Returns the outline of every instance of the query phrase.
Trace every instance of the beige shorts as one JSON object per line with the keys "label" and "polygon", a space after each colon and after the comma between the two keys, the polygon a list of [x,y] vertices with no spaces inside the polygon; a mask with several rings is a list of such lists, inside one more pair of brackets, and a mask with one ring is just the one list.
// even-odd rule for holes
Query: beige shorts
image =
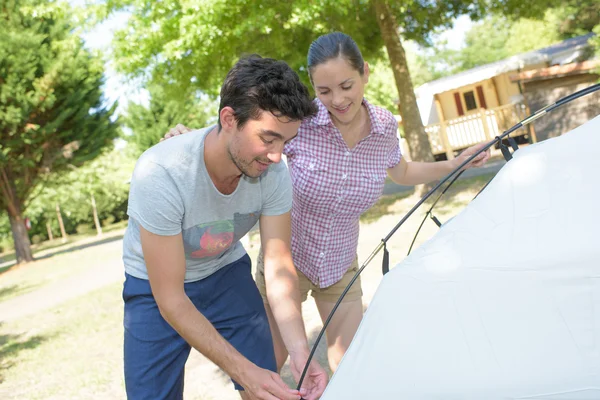
{"label": "beige shorts", "polygon": [[[298,275],[301,300],[302,303],[307,299],[309,290],[311,292],[311,296],[317,300],[335,303],[339,298],[358,270],[359,269],[357,257],[355,259],[347,272],[343,275],[342,279],[333,285],[326,288],[320,288],[311,282],[303,273],[296,269]],[[266,293],[263,256],[260,252],[258,258],[255,279],[257,286],[265,304],[268,304]],[[359,276],[347,293],[342,302],[348,302],[357,300],[362,297],[361,278]]]}

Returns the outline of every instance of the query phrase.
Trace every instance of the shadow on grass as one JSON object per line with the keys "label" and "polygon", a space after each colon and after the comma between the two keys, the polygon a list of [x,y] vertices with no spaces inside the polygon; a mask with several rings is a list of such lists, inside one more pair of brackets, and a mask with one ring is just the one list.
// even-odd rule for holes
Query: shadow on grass
{"label": "shadow on grass", "polygon": [[[376,221],[382,217],[389,214],[389,210],[397,201],[410,196],[413,194],[413,190],[408,191],[406,190],[394,194],[384,195],[368,210],[360,216],[361,223],[371,223]],[[453,199],[458,193],[467,188],[474,187],[482,187],[495,176],[496,172],[493,172],[473,177],[458,179],[441,199]],[[422,207],[426,207],[432,203],[446,186],[446,184],[432,194],[432,195]],[[461,203],[456,202],[455,206]]]}
{"label": "shadow on grass", "polygon": [[389,208],[393,205],[399,200],[408,197],[412,195],[412,191],[408,192],[402,192],[390,195],[385,195],[380,198],[371,208],[361,215],[360,220],[363,223],[370,223],[374,222],[378,220],[385,215],[389,214]]}
{"label": "shadow on grass", "polygon": [[[313,360],[318,362],[321,367],[323,367],[330,377],[333,376],[329,366],[327,355],[327,345],[325,336],[324,334],[319,343],[316,351]],[[295,389],[297,387],[297,383],[293,375],[289,366],[289,357],[280,374],[286,384]],[[318,327],[308,334],[309,350],[311,350],[320,332],[321,327]]]}
{"label": "shadow on grass", "polygon": [[[450,213],[454,216],[470,203],[491,180],[495,177],[496,173],[490,173],[481,176],[473,177],[466,179],[460,179],[455,182],[442,197],[434,209],[441,214],[445,214]],[[465,198],[458,198],[463,194],[466,189],[472,189],[473,192],[472,197],[465,202]],[[438,191],[427,201],[425,207],[429,208],[433,202],[439,195],[440,191]],[[444,190],[445,186],[440,189],[440,190]]]}
{"label": "shadow on grass", "polygon": [[1,256],[3,257],[0,257],[0,264],[16,260],[16,254],[13,252],[9,253],[6,253]]}
{"label": "shadow on grass", "polygon": [[[329,367],[327,355],[327,345],[325,336],[324,334],[320,341],[313,359],[317,361],[325,370],[331,378],[332,373]],[[296,389],[297,384],[289,366],[289,357],[286,363],[282,369],[280,375],[285,383],[290,387]],[[313,330],[308,336],[309,348],[311,350],[320,332],[321,326]],[[231,382],[229,377],[223,370],[217,369],[219,377],[224,385],[230,384]]]}
{"label": "shadow on grass", "polygon": [[41,260],[53,257],[62,254],[85,249],[88,248],[93,247],[104,244],[109,243],[123,239],[124,234],[111,237],[79,245],[78,245],[54,252],[49,253],[35,258],[37,260]]}
{"label": "shadow on grass", "polygon": [[[55,256],[96,246],[112,242],[123,239],[124,234],[111,237],[71,247],[65,249],[57,250],[53,252],[49,252],[41,256],[35,257],[34,255],[34,261],[44,260]],[[16,266],[16,262],[0,268],[0,275],[7,272]]]}
{"label": "shadow on grass", "polygon": [[17,296],[21,293],[27,292],[33,290],[37,285],[24,286],[16,285],[13,285],[1,288],[0,289],[0,304],[6,299],[12,298]]}
{"label": "shadow on grass", "polygon": [[6,272],[7,272],[17,264],[13,263],[3,267],[0,267],[0,275]]}
{"label": "shadow on grass", "polygon": [[36,348],[51,338],[50,336],[37,335],[29,337],[23,334],[12,334],[0,334],[0,384],[4,383],[4,378],[3,371],[7,371],[14,366],[20,352]]}

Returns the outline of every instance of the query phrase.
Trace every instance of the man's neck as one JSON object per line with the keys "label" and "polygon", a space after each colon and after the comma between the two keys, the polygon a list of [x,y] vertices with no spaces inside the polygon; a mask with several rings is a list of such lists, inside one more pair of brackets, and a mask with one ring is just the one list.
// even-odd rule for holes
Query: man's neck
{"label": "man's neck", "polygon": [[218,132],[218,127],[214,127],[206,136],[204,144],[204,158],[207,171],[216,188],[223,194],[230,194],[234,192],[237,186],[242,174],[231,160],[226,147],[222,136]]}

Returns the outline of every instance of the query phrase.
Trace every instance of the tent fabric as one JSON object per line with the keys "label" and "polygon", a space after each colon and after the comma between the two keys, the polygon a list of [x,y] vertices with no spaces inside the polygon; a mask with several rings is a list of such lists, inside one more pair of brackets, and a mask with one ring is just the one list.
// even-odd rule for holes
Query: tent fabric
{"label": "tent fabric", "polygon": [[546,399],[590,400],[600,398],[600,159],[600,116],[565,135],[519,149],[485,190],[458,215],[442,226],[438,233],[385,275],[366,313],[355,338],[321,399]]}

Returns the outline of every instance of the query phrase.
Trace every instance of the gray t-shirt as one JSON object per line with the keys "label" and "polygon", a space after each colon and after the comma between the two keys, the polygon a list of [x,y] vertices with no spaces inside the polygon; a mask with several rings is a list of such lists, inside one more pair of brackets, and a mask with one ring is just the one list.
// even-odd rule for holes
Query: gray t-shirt
{"label": "gray t-shirt", "polygon": [[128,207],[129,222],[123,242],[123,259],[126,273],[141,279],[148,279],[140,238],[140,226],[154,234],[168,236],[182,233],[186,260],[185,282],[197,281],[204,278],[245,255],[245,250],[239,241],[255,224],[261,215],[280,215],[290,211],[292,203],[291,181],[286,166],[282,163],[272,165],[258,178],[242,177],[235,191],[229,195],[224,195],[217,190],[207,172],[204,160],[204,139],[213,126],[175,137],[157,144],[145,152],[137,162],[131,182]]}

